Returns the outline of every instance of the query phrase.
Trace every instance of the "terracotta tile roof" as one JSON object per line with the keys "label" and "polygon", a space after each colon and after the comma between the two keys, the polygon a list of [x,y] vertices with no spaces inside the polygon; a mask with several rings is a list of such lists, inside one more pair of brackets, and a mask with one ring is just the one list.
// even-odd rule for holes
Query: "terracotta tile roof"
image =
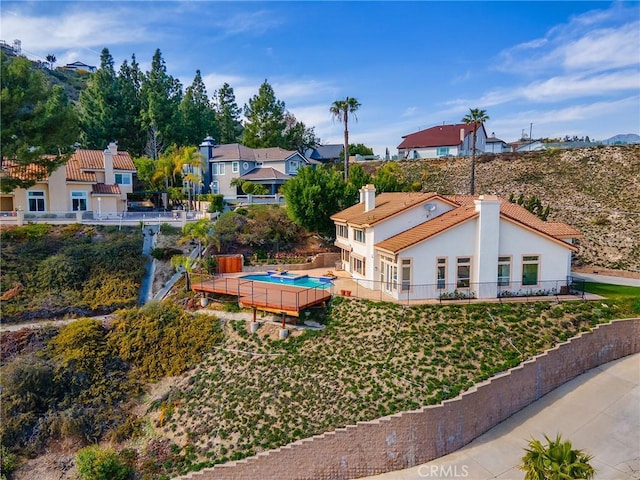
{"label": "terracotta tile roof", "polygon": [[[48,181],[48,176],[47,169],[41,165],[32,164],[22,165],[12,160],[2,159],[0,171],[4,171],[8,176],[20,179],[21,180],[34,180],[44,182]],[[53,160],[56,157],[50,156]]]}
{"label": "terracotta tile roof", "polygon": [[545,222],[521,206],[502,199],[501,208],[501,216],[507,218],[552,237],[560,239],[565,238],[577,238],[582,236],[580,232],[574,228],[566,224],[559,222]]}
{"label": "terracotta tile roof", "polygon": [[96,182],[96,176],[94,171],[89,171],[83,170],[82,165],[78,158],[74,155],[66,164],[66,181],[85,182],[93,183]]}
{"label": "terracotta tile roof", "polygon": [[462,223],[478,216],[478,212],[476,212],[474,206],[469,205],[465,205],[447,212],[403,232],[375,244],[376,248],[381,249],[393,254],[397,253]]}
{"label": "terracotta tile roof", "polygon": [[[104,162],[103,151],[99,150],[86,150],[80,149],[75,151],[70,160],[78,163],[79,168],[85,170],[104,170]],[[115,170],[135,171],[136,168],[128,152],[120,151],[116,153],[113,159],[113,166]]]}
{"label": "terracotta tile roof", "polygon": [[114,170],[119,170],[130,171],[134,172],[137,170],[135,165],[133,161],[128,152],[117,152],[117,154],[113,159],[113,166]]}
{"label": "terracotta tile roof", "polygon": [[367,212],[364,211],[364,203],[359,203],[333,215],[330,218],[335,221],[341,222],[360,227],[368,227],[399,213],[407,209],[426,202],[437,197],[442,198],[435,193],[407,192],[387,192],[379,194],[375,198],[375,208]]}
{"label": "terracotta tile roof", "polygon": [[241,176],[240,178],[250,181],[259,180],[287,180],[293,177],[289,175],[281,172],[271,167],[258,167],[246,174]]}
{"label": "terracotta tile roof", "polygon": [[[445,231],[478,215],[476,211],[474,202],[478,197],[467,195],[453,195],[442,197],[456,203],[459,207],[440,215],[417,226],[377,243],[375,247],[394,254]],[[569,225],[559,222],[545,222],[521,206],[500,198],[500,210],[501,218],[514,222],[526,228],[531,229],[555,241],[560,242],[568,248],[576,251],[576,247],[563,241],[563,239],[580,237],[581,233]]]}
{"label": "terracotta tile roof", "polygon": [[461,144],[460,131],[462,128],[465,136],[473,132],[473,125],[461,123],[453,125],[441,125],[433,127],[403,136],[403,141],[396,148],[401,149],[446,146],[456,146]]}
{"label": "terracotta tile roof", "polygon": [[117,184],[109,185],[102,183],[97,183],[92,186],[92,194],[101,195],[121,195],[121,190]]}

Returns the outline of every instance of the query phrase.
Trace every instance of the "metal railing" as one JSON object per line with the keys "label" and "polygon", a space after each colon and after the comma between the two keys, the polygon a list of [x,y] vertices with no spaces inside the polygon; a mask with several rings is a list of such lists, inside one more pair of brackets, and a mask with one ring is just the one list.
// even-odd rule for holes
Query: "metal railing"
{"label": "metal railing", "polygon": [[381,301],[391,301],[403,303],[426,301],[451,302],[465,302],[469,303],[479,300],[493,300],[504,301],[510,299],[520,299],[528,301],[535,299],[572,295],[584,298],[585,289],[583,281],[569,277],[563,280],[541,281],[533,285],[525,284],[521,282],[511,282],[507,285],[501,285],[497,282],[486,282],[480,283],[466,282],[426,284],[402,284],[398,282],[385,282],[353,278],[354,289],[340,291],[342,295]]}

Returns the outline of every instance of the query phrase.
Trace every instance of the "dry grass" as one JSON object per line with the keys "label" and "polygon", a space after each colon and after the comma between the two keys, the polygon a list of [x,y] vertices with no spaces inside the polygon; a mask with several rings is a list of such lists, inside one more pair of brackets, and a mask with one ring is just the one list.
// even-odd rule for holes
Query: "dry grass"
{"label": "dry grass", "polygon": [[[510,194],[539,197],[544,205],[548,204],[553,208],[548,221],[563,221],[579,229],[583,234],[576,257],[576,263],[616,269],[640,271],[640,145],[597,147],[577,150],[533,152],[523,154],[481,157],[476,167],[476,193],[495,194],[508,199]],[[469,159],[402,161],[402,167],[410,181],[423,181],[423,190],[445,193],[469,193],[470,163]]]}

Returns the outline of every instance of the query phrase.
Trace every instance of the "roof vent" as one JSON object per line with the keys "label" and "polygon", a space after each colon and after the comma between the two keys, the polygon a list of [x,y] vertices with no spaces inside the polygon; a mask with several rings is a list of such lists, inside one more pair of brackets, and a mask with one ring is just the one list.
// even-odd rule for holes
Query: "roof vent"
{"label": "roof vent", "polygon": [[432,212],[436,210],[437,206],[436,204],[432,203],[427,203],[425,204],[425,208],[428,212]]}

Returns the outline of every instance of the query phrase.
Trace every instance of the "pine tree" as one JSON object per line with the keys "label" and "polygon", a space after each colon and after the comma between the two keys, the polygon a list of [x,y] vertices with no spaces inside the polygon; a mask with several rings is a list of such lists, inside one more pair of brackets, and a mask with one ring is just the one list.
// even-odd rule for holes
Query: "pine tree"
{"label": "pine tree", "polygon": [[243,134],[243,144],[252,148],[277,147],[284,147],[284,132],[286,127],[285,112],[285,102],[276,99],[272,86],[265,80],[260,87],[258,94],[251,98],[248,104],[244,108],[244,114],[247,120]]}
{"label": "pine tree", "polygon": [[144,76],[141,87],[142,119],[142,127],[146,130],[148,135],[146,153],[152,158],[157,159],[164,147],[178,142],[179,136],[178,107],[182,98],[182,86],[178,80],[167,74],[166,64],[158,48],[154,54],[150,71]]}
{"label": "pine tree", "polygon": [[[0,136],[3,158],[8,160],[14,168],[5,168],[0,177],[0,191],[11,192],[17,187],[27,188],[35,183],[36,179],[45,177],[65,162],[73,148],[73,144],[79,140],[79,131],[77,115],[62,86],[58,85],[51,88],[42,72],[33,68],[31,62],[24,57],[11,58],[0,52],[2,79],[0,107],[1,123]],[[22,173],[26,167],[34,165],[39,167],[31,171],[39,174],[28,178],[16,173]],[[50,156],[43,159],[44,154]]]}
{"label": "pine tree", "polygon": [[119,130],[116,138],[119,144],[119,148],[126,151],[135,156],[141,156],[144,151],[146,138],[142,129],[141,122],[141,104],[140,100],[141,74],[135,55],[132,55],[131,64],[129,65],[126,60],[122,64],[117,77],[118,85],[120,96],[120,107]]}
{"label": "pine tree", "polygon": [[224,83],[222,87],[218,92],[217,99],[217,125],[219,129],[219,138],[217,139],[219,144],[227,144],[239,142],[242,137],[243,129],[241,119],[241,110],[237,104],[233,89],[228,83]]}
{"label": "pine tree", "polygon": [[180,144],[185,145],[198,145],[206,135],[211,135],[216,138],[218,134],[215,117],[215,113],[209,100],[205,86],[202,80],[200,70],[197,70],[193,82],[186,90],[179,107],[182,134],[180,140]]}
{"label": "pine tree", "polygon": [[104,149],[109,142],[118,140],[119,128],[118,124],[121,120],[121,113],[119,109],[121,102],[118,84],[114,68],[114,61],[108,49],[104,48],[101,53],[101,61],[99,69],[87,80],[87,88],[80,93],[79,102],[80,121],[83,132],[82,145],[87,148],[94,149]]}

